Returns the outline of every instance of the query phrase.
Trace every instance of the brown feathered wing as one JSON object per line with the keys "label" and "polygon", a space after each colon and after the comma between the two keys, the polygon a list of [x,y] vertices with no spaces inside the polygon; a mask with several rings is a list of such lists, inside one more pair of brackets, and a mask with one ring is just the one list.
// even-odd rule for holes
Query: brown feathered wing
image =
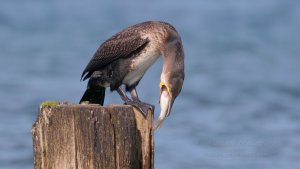
{"label": "brown feathered wing", "polygon": [[103,67],[120,58],[124,58],[128,57],[132,53],[145,45],[148,41],[148,39],[142,39],[140,35],[136,35],[128,34],[123,35],[119,33],[107,40],[99,47],[90,61],[84,70],[81,77],[84,80],[90,77],[95,70],[100,69]]}

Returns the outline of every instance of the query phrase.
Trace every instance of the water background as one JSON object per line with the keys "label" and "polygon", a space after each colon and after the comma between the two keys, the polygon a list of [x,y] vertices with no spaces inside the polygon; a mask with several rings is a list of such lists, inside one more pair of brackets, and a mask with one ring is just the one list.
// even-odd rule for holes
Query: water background
{"label": "water background", "polygon": [[[22,0],[1,0],[0,9],[0,169],[33,169],[33,150],[30,130],[38,111],[39,104],[46,100],[56,100],[77,103],[85,90],[86,82],[79,82],[81,73],[95,51],[102,42],[113,34],[130,25],[147,20],[164,20],[174,25],[182,36],[186,57],[186,78],[182,93],[175,102],[171,115],[166,121],[162,129],[155,134],[155,169],[164,169],[293,169],[300,168],[300,48],[300,0],[232,0],[226,1],[206,0],[175,1],[171,0],[133,1],[104,1],[54,0],[50,1]],[[156,105],[156,117],[160,109],[158,104],[159,92],[159,80],[162,62],[160,59],[146,74],[138,88],[141,99]],[[106,104],[123,103],[116,93],[107,94]]]}

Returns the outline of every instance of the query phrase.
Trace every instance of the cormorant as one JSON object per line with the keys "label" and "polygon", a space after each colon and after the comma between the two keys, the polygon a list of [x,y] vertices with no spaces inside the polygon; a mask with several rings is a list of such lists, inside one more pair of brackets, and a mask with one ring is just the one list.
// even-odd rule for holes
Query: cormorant
{"label": "cormorant", "polygon": [[[79,103],[84,102],[103,105],[106,87],[110,87],[111,91],[117,90],[125,104],[132,105],[139,109],[146,114],[149,108],[155,108],[151,105],[140,101],[136,89],[136,87],[146,71],[162,54],[163,58],[163,67],[161,75],[160,90],[160,100],[161,112],[157,123],[156,128],[160,128],[164,120],[170,113],[173,103],[175,99],[181,91],[184,79],[184,53],[180,35],[178,33],[174,27],[168,23],[160,21],[147,21],[129,27],[121,31],[105,41],[97,50],[92,58],[82,73],[81,79],[85,80],[89,77],[88,87]],[[129,90],[132,100],[125,94]],[[125,85],[125,90],[121,86]]]}

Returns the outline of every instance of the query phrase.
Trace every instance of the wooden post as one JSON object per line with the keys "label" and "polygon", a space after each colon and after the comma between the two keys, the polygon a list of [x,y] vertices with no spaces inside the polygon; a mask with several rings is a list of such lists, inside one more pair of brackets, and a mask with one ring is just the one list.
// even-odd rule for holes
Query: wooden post
{"label": "wooden post", "polygon": [[154,144],[153,121],[153,112],[149,111],[147,117],[144,117],[142,113],[131,106],[123,105],[112,105],[107,107],[103,107],[98,105],[90,105],[68,104],[42,105],[37,119],[33,126],[32,131],[34,150],[34,163],[35,169],[154,169]]}

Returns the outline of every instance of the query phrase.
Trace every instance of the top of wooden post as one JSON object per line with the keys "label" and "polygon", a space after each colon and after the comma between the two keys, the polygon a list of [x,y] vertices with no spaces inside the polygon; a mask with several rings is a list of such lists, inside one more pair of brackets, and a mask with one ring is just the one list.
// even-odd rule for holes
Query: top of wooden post
{"label": "top of wooden post", "polygon": [[154,145],[153,112],[149,111],[146,118],[142,112],[131,106],[125,105],[110,105],[106,107],[90,104],[89,105],[51,102],[44,102],[40,107],[40,112],[36,121],[33,126],[32,131],[34,146],[34,153],[35,169],[49,169],[73,168],[116,169],[120,168],[125,169],[152,169],[154,160]]}

